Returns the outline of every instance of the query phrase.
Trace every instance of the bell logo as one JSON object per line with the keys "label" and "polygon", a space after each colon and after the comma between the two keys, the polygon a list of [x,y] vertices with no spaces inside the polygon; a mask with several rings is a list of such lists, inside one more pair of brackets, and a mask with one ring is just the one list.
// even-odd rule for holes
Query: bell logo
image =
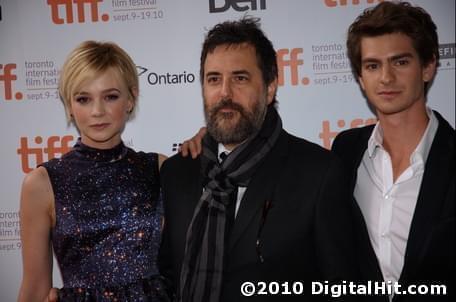
{"label": "bell logo", "polygon": [[[347,0],[338,0],[340,1],[334,0],[324,0],[326,6],[331,7],[343,6],[347,6]],[[383,2],[383,0],[365,0],[366,3],[371,4],[375,2]],[[359,5],[361,1],[359,0],[353,0],[350,2],[354,5]],[[362,2],[364,2],[363,0]]]}
{"label": "bell logo", "polygon": [[[17,80],[17,76],[11,72],[14,69],[16,69],[16,64],[8,64],[4,65],[0,64],[0,82],[3,82],[4,90],[4,98],[6,101],[11,100],[13,99],[12,83]],[[14,96],[16,100],[20,100],[23,98],[23,94],[20,92],[15,92]]]}
{"label": "bell logo", "polygon": [[[258,9],[258,3],[261,10],[265,10],[266,8],[266,0],[222,0],[220,1],[225,3],[222,6],[216,7],[216,0],[209,0],[209,12],[212,13],[218,13],[227,11],[230,7],[239,12],[247,11],[247,10],[251,9],[253,11]],[[250,2],[250,9],[249,6],[248,5],[244,6],[238,6],[240,5],[238,4],[244,2]]]}
{"label": "bell logo", "polygon": [[[75,138],[71,135],[61,137],[57,136],[50,136],[47,140],[46,147],[29,147],[27,137],[20,137],[20,146],[17,150],[17,154],[19,154],[21,158],[21,164],[23,173],[28,173],[32,171],[31,164],[31,157],[34,157],[35,166],[36,166],[44,162],[44,154],[47,154],[47,161],[55,158],[57,154],[63,155],[64,154],[71,150],[70,144]],[[41,136],[37,136],[34,138],[34,142],[39,145],[43,143],[43,138]]]}
{"label": "bell logo", "polygon": [[[285,67],[290,67],[290,77],[291,85],[294,86],[298,85],[300,81],[302,85],[307,85],[311,82],[308,77],[304,77],[300,80],[298,66],[303,65],[303,60],[298,58],[301,53],[302,55],[303,49],[301,48],[294,48],[290,50],[288,49],[278,49],[276,55],[277,55],[278,75],[278,85],[283,87],[285,80]],[[288,59],[285,58],[288,57]]]}
{"label": "bell logo", "polygon": [[[339,131],[331,131],[330,126],[330,121],[326,120],[322,122],[322,131],[319,135],[319,138],[322,139],[323,147],[327,149],[331,149],[333,139],[337,136],[340,131],[344,130],[346,123],[344,120],[337,120],[337,126],[339,127]],[[356,118],[350,122],[350,128],[354,128],[374,124],[378,121],[376,118],[371,118],[364,120],[360,118]]]}
{"label": "bell logo", "polygon": [[[80,23],[85,23],[85,5],[88,4],[90,8],[89,12],[90,12],[92,22],[99,22],[99,14],[98,10],[99,6],[99,2],[103,2],[103,0],[47,0],[47,4],[51,7],[51,15],[53,23],[57,24],[74,23],[74,14],[73,9],[76,8],[77,22]],[[106,14],[101,15],[101,20],[105,22],[109,20],[109,16],[110,15]],[[63,19],[60,13],[60,7],[64,10]]]}

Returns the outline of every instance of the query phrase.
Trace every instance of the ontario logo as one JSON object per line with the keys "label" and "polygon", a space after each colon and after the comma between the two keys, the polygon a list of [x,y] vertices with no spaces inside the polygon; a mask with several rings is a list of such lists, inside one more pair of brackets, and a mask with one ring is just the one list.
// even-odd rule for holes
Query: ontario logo
{"label": "ontario logo", "polygon": [[146,78],[147,82],[151,85],[169,85],[186,84],[190,84],[195,82],[196,77],[193,73],[185,71],[178,73],[172,73],[168,72],[164,73],[160,73],[152,71],[145,67],[141,66],[137,66],[138,75]]}

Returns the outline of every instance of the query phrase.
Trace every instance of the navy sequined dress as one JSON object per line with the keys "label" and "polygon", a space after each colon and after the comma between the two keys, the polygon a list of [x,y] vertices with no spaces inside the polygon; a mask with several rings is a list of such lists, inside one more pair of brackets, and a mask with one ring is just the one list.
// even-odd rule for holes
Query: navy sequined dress
{"label": "navy sequined dress", "polygon": [[49,175],[54,193],[55,201],[56,224],[52,231],[52,241],[54,252],[58,261],[64,286],[59,292],[59,301],[167,301],[156,263],[160,243],[163,208],[159,185],[158,158],[156,153],[135,152],[121,143],[112,149],[104,150],[95,149],[82,144],[79,139],[72,151],[59,158],[43,164]]}

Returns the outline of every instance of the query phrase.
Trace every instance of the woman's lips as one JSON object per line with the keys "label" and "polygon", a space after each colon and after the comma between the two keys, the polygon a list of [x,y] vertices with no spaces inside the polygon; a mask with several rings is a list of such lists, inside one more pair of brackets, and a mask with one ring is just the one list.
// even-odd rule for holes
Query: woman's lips
{"label": "woman's lips", "polygon": [[98,130],[102,130],[109,126],[109,123],[101,123],[97,124],[94,124],[90,126],[92,128]]}

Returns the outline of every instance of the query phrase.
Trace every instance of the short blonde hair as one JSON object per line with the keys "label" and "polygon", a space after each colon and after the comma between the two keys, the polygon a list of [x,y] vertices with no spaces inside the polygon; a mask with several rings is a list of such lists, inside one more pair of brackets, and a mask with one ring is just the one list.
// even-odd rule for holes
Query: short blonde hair
{"label": "short blonde hair", "polygon": [[128,90],[128,94],[134,104],[132,111],[135,109],[137,100],[137,92],[139,88],[139,82],[138,75],[135,64],[129,55],[124,50],[114,43],[110,42],[85,41],[76,47],[68,56],[62,68],[59,83],[59,91],[60,97],[64,105],[68,122],[72,120],[70,115],[71,101],[75,93],[86,80],[89,80],[112,67],[117,73],[121,80],[123,80]]}

